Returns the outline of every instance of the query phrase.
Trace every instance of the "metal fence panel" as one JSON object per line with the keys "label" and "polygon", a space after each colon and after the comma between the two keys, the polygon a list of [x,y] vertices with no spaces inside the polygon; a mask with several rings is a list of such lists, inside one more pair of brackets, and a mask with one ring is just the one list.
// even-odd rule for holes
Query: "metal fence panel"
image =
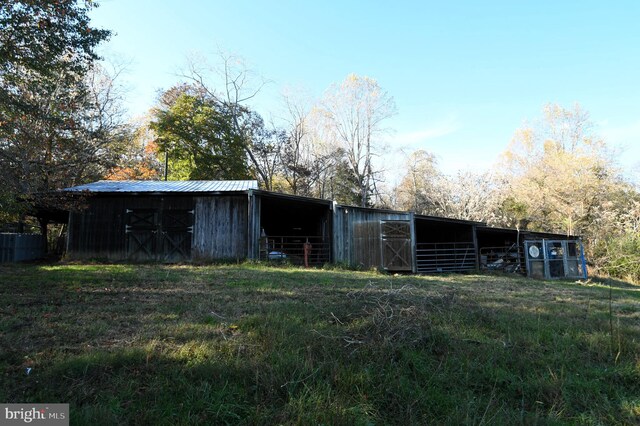
{"label": "metal fence panel", "polygon": [[317,236],[269,236],[260,239],[260,260],[266,260],[287,261],[296,265],[304,265],[306,258],[306,263],[311,266],[322,266],[330,262],[330,243],[325,238]]}
{"label": "metal fence panel", "polygon": [[417,244],[417,272],[422,273],[445,272],[468,272],[476,269],[476,262],[474,242],[446,242],[444,243],[421,243]]}
{"label": "metal fence panel", "polygon": [[0,233],[0,262],[18,262],[38,259],[44,257],[44,252],[42,235],[36,234],[2,233]]}

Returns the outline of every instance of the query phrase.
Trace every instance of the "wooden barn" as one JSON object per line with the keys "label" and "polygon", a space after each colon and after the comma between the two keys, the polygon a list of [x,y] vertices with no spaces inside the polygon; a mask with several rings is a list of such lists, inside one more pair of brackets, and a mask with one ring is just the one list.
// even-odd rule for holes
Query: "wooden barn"
{"label": "wooden barn", "polygon": [[331,229],[333,203],[329,201],[274,193],[257,190],[257,181],[100,181],[65,190],[86,197],[86,209],[69,214],[67,246],[67,257],[74,259],[97,259],[170,262],[253,259],[280,259],[303,264],[305,242],[310,247],[307,257],[309,264],[316,266],[331,262]]}
{"label": "wooden barn", "polygon": [[232,259],[243,259],[247,257],[249,244],[249,226],[250,192],[258,187],[256,181],[101,181],[66,189],[87,196],[87,208],[80,212],[71,212],[69,216],[67,246],[67,256],[74,259],[93,258],[114,260],[155,261],[179,262],[193,260]]}
{"label": "wooden barn", "polygon": [[[554,234],[545,234],[490,227],[478,222],[420,215],[408,212],[340,205],[332,201],[270,192],[257,189],[257,181],[101,181],[65,190],[86,196],[87,209],[69,214],[67,248],[67,257],[75,259],[96,259],[173,262],[252,259],[283,261],[295,264],[314,266],[335,263],[365,269],[375,268],[395,272],[411,273],[466,272],[481,269],[497,269],[550,278],[568,277],[581,274],[585,269],[581,246],[576,240]],[[533,258],[525,250],[539,246],[540,259]],[[562,254],[562,266],[559,258],[552,258],[550,253]]]}
{"label": "wooden barn", "polygon": [[328,263],[337,263],[365,269],[378,268],[396,272],[428,272],[473,270],[477,263],[473,239],[475,223],[415,215],[411,212],[344,206],[331,201],[258,190],[256,181],[101,181],[65,190],[87,196],[86,210],[69,213],[67,256],[74,259],[93,258],[99,259],[167,262],[241,259],[284,260],[291,263],[318,266]]}

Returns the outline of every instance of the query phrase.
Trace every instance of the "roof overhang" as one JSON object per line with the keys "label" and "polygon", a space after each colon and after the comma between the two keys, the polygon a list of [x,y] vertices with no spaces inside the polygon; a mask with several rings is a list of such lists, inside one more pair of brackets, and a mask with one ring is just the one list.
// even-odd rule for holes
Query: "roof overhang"
{"label": "roof overhang", "polygon": [[264,190],[252,190],[251,192],[254,194],[264,198],[277,199],[308,204],[324,205],[325,206],[330,207],[333,205],[333,201],[325,199],[316,198],[275,192]]}
{"label": "roof overhang", "polygon": [[66,192],[114,193],[123,194],[156,194],[177,193],[200,194],[210,194],[227,193],[231,192],[240,193],[259,188],[256,180],[205,181],[114,181],[102,180],[96,182],[63,189]]}
{"label": "roof overhang", "polygon": [[474,226],[484,226],[487,225],[483,222],[449,218],[436,216],[420,215],[415,215],[415,220],[424,220],[447,223]]}
{"label": "roof overhang", "polygon": [[513,234],[517,235],[519,233],[524,238],[530,237],[537,239],[578,239],[581,237],[578,235],[571,235],[554,233],[537,231],[525,230],[521,230],[510,228],[506,228],[486,226],[478,226],[478,232],[497,233],[508,234]]}

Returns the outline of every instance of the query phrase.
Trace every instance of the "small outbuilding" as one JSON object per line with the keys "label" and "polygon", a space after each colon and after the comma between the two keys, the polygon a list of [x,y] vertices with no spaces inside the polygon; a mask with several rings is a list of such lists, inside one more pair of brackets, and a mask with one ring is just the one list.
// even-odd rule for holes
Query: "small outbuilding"
{"label": "small outbuilding", "polygon": [[67,256],[74,259],[91,258],[118,260],[179,262],[192,260],[243,259],[247,257],[249,244],[249,193],[257,187],[257,181],[101,181],[69,188],[65,191],[81,194],[86,197],[86,209],[70,213],[68,227]]}

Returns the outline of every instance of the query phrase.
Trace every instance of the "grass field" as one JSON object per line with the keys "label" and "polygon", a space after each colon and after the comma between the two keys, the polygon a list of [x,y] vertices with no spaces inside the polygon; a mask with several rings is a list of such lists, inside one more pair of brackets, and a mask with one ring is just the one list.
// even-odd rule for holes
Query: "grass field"
{"label": "grass field", "polygon": [[62,265],[0,265],[0,402],[69,402],[73,424],[350,424],[639,424],[640,416],[640,287],[618,282],[608,284],[536,281],[512,276],[455,275],[414,277],[361,272],[266,267],[254,264],[215,266],[120,265]]}

